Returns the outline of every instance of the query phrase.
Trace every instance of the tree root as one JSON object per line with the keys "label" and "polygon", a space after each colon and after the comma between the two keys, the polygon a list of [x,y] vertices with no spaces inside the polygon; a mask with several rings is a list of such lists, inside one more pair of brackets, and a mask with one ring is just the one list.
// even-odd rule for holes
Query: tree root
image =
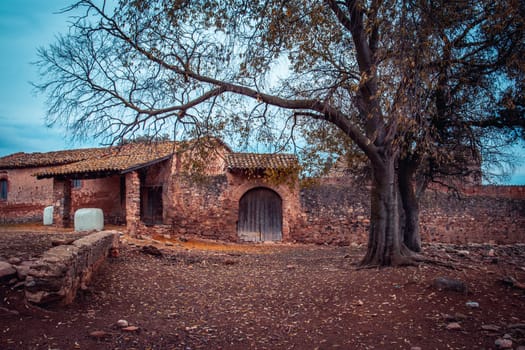
{"label": "tree root", "polygon": [[440,260],[427,257],[421,254],[416,253],[409,251],[404,251],[402,254],[394,257],[393,256],[389,265],[385,266],[375,263],[370,263],[362,262],[355,270],[372,269],[386,267],[395,267],[416,266],[420,266],[423,264],[433,265],[447,268],[452,270],[456,270],[460,271],[464,268],[468,268],[469,266],[447,262]]}

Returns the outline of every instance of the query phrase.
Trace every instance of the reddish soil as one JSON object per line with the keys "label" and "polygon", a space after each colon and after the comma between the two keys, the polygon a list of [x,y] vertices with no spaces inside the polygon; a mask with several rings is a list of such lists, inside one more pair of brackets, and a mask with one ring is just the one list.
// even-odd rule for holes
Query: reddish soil
{"label": "reddish soil", "polygon": [[[525,343],[525,291],[500,280],[506,275],[525,282],[525,245],[501,246],[478,245],[474,246],[425,245],[425,256],[454,265],[454,269],[427,263],[416,267],[373,269],[356,269],[357,265],[364,252],[363,247],[339,247],[277,244],[241,245],[197,241],[175,242],[132,241],[124,237],[119,257],[109,259],[100,270],[89,289],[80,293],[74,303],[67,307],[43,309],[24,303],[22,290],[10,288],[6,283],[0,285],[0,349],[298,349],[410,349],[415,346],[424,349],[496,349],[495,341],[506,334],[512,340],[514,350]],[[17,254],[21,241],[27,233],[14,233],[0,228],[0,256],[6,258]],[[437,276],[464,281],[468,286],[468,293],[437,289],[432,283]],[[54,236],[48,232],[37,235],[25,243],[25,256],[40,254],[45,244],[31,244],[48,240]],[[140,246],[151,244],[162,249],[162,257],[144,253]],[[138,329],[125,331],[115,324],[122,318]],[[478,308],[467,308],[468,301],[480,303]],[[459,330],[446,329],[453,322],[459,323]]]}

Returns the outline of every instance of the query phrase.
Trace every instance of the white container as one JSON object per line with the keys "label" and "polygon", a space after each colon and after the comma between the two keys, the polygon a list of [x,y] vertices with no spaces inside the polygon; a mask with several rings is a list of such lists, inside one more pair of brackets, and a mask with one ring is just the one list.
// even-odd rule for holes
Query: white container
{"label": "white container", "polygon": [[53,223],[53,206],[48,206],[44,208],[43,215],[43,225],[52,225]]}
{"label": "white container", "polygon": [[104,226],[103,211],[97,208],[83,208],[76,211],[74,217],[74,227],[75,231],[81,231],[98,230],[98,231],[102,230]]}

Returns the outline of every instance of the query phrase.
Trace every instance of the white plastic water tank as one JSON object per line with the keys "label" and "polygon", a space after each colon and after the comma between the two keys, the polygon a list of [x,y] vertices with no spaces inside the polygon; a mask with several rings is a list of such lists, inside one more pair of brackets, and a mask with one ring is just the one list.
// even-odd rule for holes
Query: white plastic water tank
{"label": "white plastic water tank", "polygon": [[48,206],[44,208],[43,217],[43,225],[52,225],[53,223],[53,206]]}
{"label": "white plastic water tank", "polygon": [[74,217],[74,227],[75,231],[102,230],[104,226],[103,211],[98,208],[84,208],[76,210]]}

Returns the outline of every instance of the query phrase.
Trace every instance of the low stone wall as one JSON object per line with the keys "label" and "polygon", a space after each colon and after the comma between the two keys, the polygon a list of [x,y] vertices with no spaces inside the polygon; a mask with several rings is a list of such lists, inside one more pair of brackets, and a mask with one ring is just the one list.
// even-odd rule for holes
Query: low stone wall
{"label": "low stone wall", "polygon": [[119,232],[115,231],[101,231],[76,240],[70,245],[62,245],[54,247],[46,251],[41,258],[32,265],[28,273],[25,284],[25,291],[26,299],[32,303],[44,305],[55,304],[68,304],[73,301],[79,288],[84,288],[90,281],[93,274],[104,261],[112,249],[117,249]]}

